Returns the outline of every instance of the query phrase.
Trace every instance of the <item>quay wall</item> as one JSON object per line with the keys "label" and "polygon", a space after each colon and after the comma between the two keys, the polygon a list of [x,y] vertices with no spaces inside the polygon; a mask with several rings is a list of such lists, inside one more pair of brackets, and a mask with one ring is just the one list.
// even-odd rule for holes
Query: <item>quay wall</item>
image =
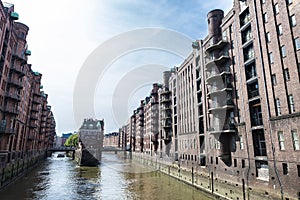
{"label": "quay wall", "polygon": [[252,186],[247,187],[245,183],[237,183],[230,180],[222,180],[217,175],[213,176],[205,171],[201,166],[195,166],[189,169],[181,167],[177,162],[171,162],[167,160],[145,154],[138,153],[132,152],[132,156],[131,153],[127,151],[127,157],[130,158],[131,157],[134,162],[137,162],[161,172],[198,189],[212,195],[217,199],[228,199],[243,200],[249,199],[253,200],[270,199],[281,199],[280,195],[279,197],[280,192],[276,193],[271,193],[262,189],[258,187]]}
{"label": "quay wall", "polygon": [[7,163],[3,164],[1,162],[0,169],[0,190],[4,188],[6,186],[12,183],[17,180],[25,174],[33,169],[44,161],[47,156],[51,156],[51,154],[47,155],[46,151],[42,151],[34,153],[33,154],[29,156],[25,156],[22,158],[18,158]]}

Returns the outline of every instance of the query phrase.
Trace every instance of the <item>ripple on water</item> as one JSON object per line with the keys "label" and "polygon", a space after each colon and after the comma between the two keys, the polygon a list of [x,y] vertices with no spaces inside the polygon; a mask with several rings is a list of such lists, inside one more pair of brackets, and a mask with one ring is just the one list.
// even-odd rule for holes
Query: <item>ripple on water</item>
{"label": "ripple on water", "polygon": [[170,199],[174,200],[189,199],[207,199],[197,190],[160,173],[156,171],[150,170],[141,165],[125,160],[121,160],[114,154],[104,154],[102,164],[98,167],[78,167],[75,162],[66,158],[60,159],[53,157],[49,159],[34,172],[29,173],[14,184],[10,186],[4,191],[0,191],[0,199],[7,200],[13,199],[20,200],[96,200],[100,199],[107,200],[137,200],[141,199],[146,200],[153,200]]}

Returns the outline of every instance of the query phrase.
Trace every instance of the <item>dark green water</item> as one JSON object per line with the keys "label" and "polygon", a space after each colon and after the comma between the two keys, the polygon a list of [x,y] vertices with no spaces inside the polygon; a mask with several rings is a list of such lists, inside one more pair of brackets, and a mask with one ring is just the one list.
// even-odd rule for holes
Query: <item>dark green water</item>
{"label": "dark green water", "polygon": [[132,163],[127,160],[123,160],[119,158],[114,154],[104,154],[102,164],[98,167],[78,167],[75,162],[66,158],[56,158],[55,155],[44,163],[33,172],[29,173],[25,176],[0,192],[0,200],[30,200],[34,199],[39,200],[91,200],[95,199],[112,200],[121,200],[125,199],[132,200],[163,200],[167,199],[174,200],[201,200],[205,200],[209,198],[196,189],[158,172],[150,170],[140,165]]}

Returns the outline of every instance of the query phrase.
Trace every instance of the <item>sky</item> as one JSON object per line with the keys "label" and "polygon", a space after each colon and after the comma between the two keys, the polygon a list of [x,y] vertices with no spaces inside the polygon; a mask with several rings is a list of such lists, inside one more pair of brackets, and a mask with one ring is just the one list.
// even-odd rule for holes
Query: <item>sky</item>
{"label": "sky", "polygon": [[[76,131],[80,126],[83,117],[93,117],[105,120],[105,132],[117,131],[119,127],[126,123],[126,119],[139,104],[140,99],[144,98],[149,94],[152,82],[162,82],[162,72],[174,66],[179,66],[192,49],[191,42],[197,39],[204,38],[207,34],[207,23],[206,16],[209,11],[218,8],[224,9],[225,14],[232,8],[233,0],[216,0],[212,1],[194,0],[162,0],[158,1],[146,0],[63,0],[32,0],[28,1],[20,0],[11,0],[7,3],[14,4],[15,10],[19,15],[19,21],[29,26],[29,32],[27,37],[28,47],[32,53],[28,61],[32,66],[33,70],[42,73],[42,80],[43,90],[49,95],[48,104],[52,106],[52,110],[57,124],[56,129],[58,135],[64,133]],[[80,102],[86,103],[94,110],[90,113],[76,110],[90,110]],[[83,97],[88,93],[92,95],[89,99]],[[145,42],[146,38],[150,39]]]}

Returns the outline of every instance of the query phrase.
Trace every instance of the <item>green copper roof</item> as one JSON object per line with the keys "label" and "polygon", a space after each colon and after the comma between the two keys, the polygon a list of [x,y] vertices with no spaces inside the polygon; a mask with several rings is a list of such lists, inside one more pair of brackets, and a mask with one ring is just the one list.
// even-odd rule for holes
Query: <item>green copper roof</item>
{"label": "green copper roof", "polygon": [[15,12],[11,12],[11,18],[14,20],[18,20],[19,18],[19,14]]}
{"label": "green copper roof", "polygon": [[30,50],[26,50],[25,53],[25,55],[29,55],[30,56],[31,55],[31,51]]}

